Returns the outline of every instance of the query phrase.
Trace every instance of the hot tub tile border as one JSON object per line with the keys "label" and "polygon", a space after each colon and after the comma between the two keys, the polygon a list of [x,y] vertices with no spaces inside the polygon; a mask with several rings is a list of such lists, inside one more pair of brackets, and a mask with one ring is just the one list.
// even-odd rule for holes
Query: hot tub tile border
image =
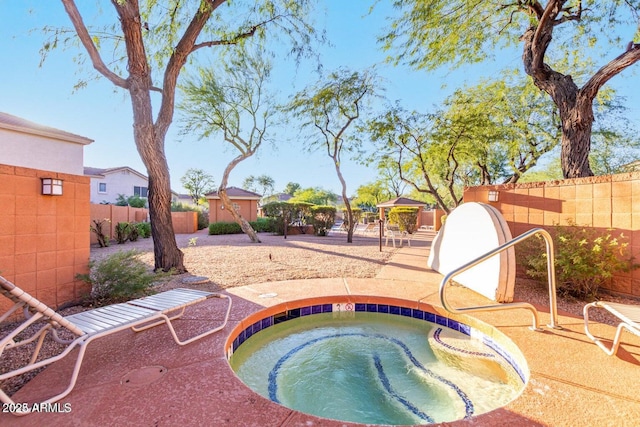
{"label": "hot tub tile border", "polygon": [[[332,303],[327,303],[326,300],[340,301],[340,304],[349,303],[353,305],[353,312],[371,312],[398,315],[425,321],[454,330],[468,336],[472,336],[481,339],[483,343],[502,357],[514,370],[525,384],[527,376],[516,359],[500,344],[484,332],[467,324],[443,315],[419,308],[412,308],[401,305],[372,302],[380,299],[377,297],[361,298],[367,302],[348,301],[344,301],[340,298],[328,298],[320,300],[316,298],[310,301],[310,305],[294,306],[291,301],[280,308],[284,311],[279,311],[280,307],[271,307],[267,309],[264,317],[260,316],[260,312],[254,313],[246,319],[253,323],[243,328],[244,321],[232,332],[225,347],[228,360],[237,349],[241,345],[254,334],[264,329],[286,321],[315,314],[334,312]],[[240,328],[239,332],[234,337],[234,331]],[[418,306],[424,307],[423,303]]]}

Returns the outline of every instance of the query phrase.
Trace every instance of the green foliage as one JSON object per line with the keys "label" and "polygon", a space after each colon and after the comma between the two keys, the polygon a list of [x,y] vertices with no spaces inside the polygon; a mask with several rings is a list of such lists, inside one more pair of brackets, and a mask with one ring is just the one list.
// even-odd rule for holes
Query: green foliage
{"label": "green foliage", "polygon": [[275,232],[275,222],[273,218],[259,218],[255,221],[251,221],[250,224],[256,232],[271,232],[271,233]]}
{"label": "green foliage", "polygon": [[257,177],[252,175],[249,176],[243,181],[242,188],[255,192],[263,196],[267,196],[272,194],[274,190],[275,181],[273,178],[263,174]]}
{"label": "green foliage", "polygon": [[297,190],[301,189],[301,188],[300,184],[294,182],[290,182],[284,187],[286,188],[282,191],[286,194],[293,196]]}
{"label": "green foliage", "polygon": [[110,240],[109,236],[105,234],[105,230],[102,228],[109,225],[110,221],[109,219],[104,219],[102,220],[93,220],[93,225],[90,226],[90,230],[95,233],[100,247],[108,247]]}
{"label": "green foliage", "polygon": [[140,236],[138,227],[137,227],[135,223],[131,222],[130,224],[129,222],[129,234],[128,239],[132,242],[137,241],[138,237]]}
{"label": "green foliage", "polygon": [[[363,215],[363,210],[360,208],[355,208],[353,207],[351,208],[353,220],[355,224],[358,224],[361,219]],[[348,219],[347,210],[343,208],[342,212],[345,224],[348,224]]]}
{"label": "green foliage", "polygon": [[[378,39],[392,55],[391,62],[406,64],[417,69],[434,70],[446,65],[457,68],[467,64],[477,63],[492,58],[494,52],[521,43],[523,29],[537,26],[542,15],[547,3],[526,1],[508,2],[489,0],[478,2],[439,0],[394,0],[393,5],[399,12],[388,27],[388,32]],[[552,58],[559,64],[570,57],[574,63],[586,63],[585,58],[596,37],[600,43],[609,42],[619,49],[622,45],[617,37],[621,34],[613,30],[624,27],[627,22],[636,27],[637,7],[627,2],[580,2],[565,2],[557,9],[561,16],[551,18],[558,29],[565,36],[554,47],[559,53]],[[578,46],[582,47],[579,56],[575,51]],[[550,64],[554,69],[556,64]]]}
{"label": "green foliage", "polygon": [[235,222],[217,222],[209,224],[209,235],[214,235],[235,234],[239,234],[243,233],[243,232],[239,224]]}
{"label": "green foliage", "polygon": [[336,208],[332,206],[313,206],[310,210],[311,218],[310,216],[310,221],[314,228],[314,234],[321,236],[326,235],[327,231],[335,224],[335,220]]}
{"label": "green foliage", "polygon": [[196,205],[199,205],[204,195],[214,190],[215,183],[214,178],[201,169],[191,168],[190,167],[180,179],[181,183]]}
{"label": "green foliage", "polygon": [[138,222],[140,223],[135,223],[135,226],[140,237],[147,238],[151,237],[151,224],[147,222]]}
{"label": "green foliage", "polygon": [[134,195],[127,197],[123,194],[119,194],[116,200],[116,206],[130,206],[136,208],[144,208],[147,202],[146,198],[142,198]]}
{"label": "green foliage", "polygon": [[[637,267],[633,262],[628,250],[628,238],[622,233],[617,233],[612,230],[600,231],[594,228],[582,227],[571,222],[566,226],[556,225],[552,231],[556,248],[555,267],[558,293],[577,297],[591,299],[595,297],[600,287],[612,278],[615,273],[629,271]],[[543,281],[547,281],[547,258],[542,237],[536,240],[530,239],[528,244],[524,243],[518,257],[519,263],[525,267],[528,276]]]}
{"label": "green foliage", "polygon": [[284,225],[286,220],[288,226],[303,226],[309,223],[310,211],[313,205],[311,203],[301,202],[290,202],[273,202],[263,205],[263,211],[264,215],[271,219],[270,223],[273,227],[272,231],[278,234],[284,234]]}
{"label": "green foliage", "polygon": [[[241,234],[243,232],[239,224],[235,222],[218,222],[209,224],[209,235]],[[259,218],[255,221],[248,222],[255,231],[258,232],[275,232],[275,221],[271,218]]]}
{"label": "green foliage", "polygon": [[420,210],[416,208],[404,207],[395,207],[389,210],[389,222],[393,224],[398,224],[400,231],[405,232],[412,234],[416,231],[417,227],[417,217]]}
{"label": "green foliage", "polygon": [[307,188],[303,189],[299,188],[294,194],[292,198],[289,201],[290,203],[303,202],[309,203],[315,205],[328,205],[337,201],[338,195],[330,191],[323,189],[319,187],[313,188]]}
{"label": "green foliage", "polygon": [[116,240],[118,244],[122,244],[129,240],[131,225],[130,227],[130,223],[126,222],[121,222],[116,224],[115,230],[116,236]]}
{"label": "green foliage", "polygon": [[110,303],[124,301],[141,296],[148,292],[154,283],[168,275],[168,273],[153,273],[149,268],[139,257],[140,253],[134,250],[116,252],[98,261],[91,261],[89,265],[90,269],[89,274],[77,275],[77,278],[91,285],[91,296],[94,301],[100,302],[106,300]]}

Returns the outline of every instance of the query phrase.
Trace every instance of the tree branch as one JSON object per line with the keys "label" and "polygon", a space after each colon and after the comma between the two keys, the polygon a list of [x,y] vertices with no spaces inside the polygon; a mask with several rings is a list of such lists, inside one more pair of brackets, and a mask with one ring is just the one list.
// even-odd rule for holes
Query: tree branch
{"label": "tree branch", "polygon": [[607,64],[600,68],[586,83],[581,90],[582,94],[589,99],[593,99],[597,96],[598,90],[613,77],[640,60],[640,45],[632,45],[638,47],[633,47],[612,60]]}
{"label": "tree branch", "polygon": [[110,70],[103,61],[84,23],[81,15],[77,8],[76,3],[72,0],[61,0],[66,12],[70,19],[76,31],[81,42],[87,51],[90,58],[95,69],[115,85],[122,88],[128,89],[128,84],[127,80],[121,77]]}
{"label": "tree branch", "polygon": [[259,28],[282,17],[284,15],[276,15],[270,19],[254,25],[247,31],[236,35],[228,40],[219,40],[203,42],[198,44],[195,44],[192,49],[192,52],[202,48],[223,45],[232,45],[237,44],[240,40],[254,36],[254,35],[258,28]]}

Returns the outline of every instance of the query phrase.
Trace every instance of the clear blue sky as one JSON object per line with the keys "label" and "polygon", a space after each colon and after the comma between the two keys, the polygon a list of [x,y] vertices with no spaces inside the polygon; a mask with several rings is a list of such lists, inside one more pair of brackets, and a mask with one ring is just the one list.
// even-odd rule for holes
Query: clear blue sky
{"label": "clear blue sky", "polygon": [[[90,82],[87,87],[74,93],[73,86],[78,80],[79,69],[73,62],[74,52],[54,51],[41,68],[39,52],[45,36],[38,30],[45,26],[71,27],[60,1],[27,3],[13,0],[0,0],[0,54],[3,59],[0,69],[0,111],[90,138],[96,141],[85,148],[85,166],[104,167],[128,166],[147,174],[133,142],[131,109],[127,94],[104,79]],[[373,1],[326,0],[320,3],[326,7],[326,17],[321,13],[316,23],[326,28],[328,37],[333,46],[322,49],[322,63],[327,71],[343,66],[358,70],[378,63],[378,72],[385,80],[385,96],[392,101],[399,100],[405,108],[429,111],[462,84],[474,84],[478,79],[491,77],[496,71],[496,65],[487,64],[452,73],[442,72],[428,73],[382,64],[385,55],[375,42],[386,24],[385,17],[394,12],[385,2],[380,2],[372,15],[366,15]],[[308,153],[299,145],[283,142],[293,135],[276,135],[277,147],[265,146],[257,156],[242,163],[231,174],[230,185],[239,186],[248,175],[268,175],[276,180],[275,191],[281,191],[288,182],[296,182],[305,187],[320,187],[340,194],[341,188],[329,158],[322,153]],[[178,136],[178,124],[176,119],[166,140],[166,150],[174,191],[183,192],[179,179],[189,167],[202,169],[214,176],[217,184],[227,163],[236,154],[230,150],[223,151],[220,137],[205,141]],[[640,97],[636,65],[609,82],[628,97],[629,117],[640,127]],[[349,195],[353,195],[358,186],[375,180],[377,172],[346,159],[344,169]],[[303,67],[294,76],[293,84],[282,84],[277,88],[281,94],[299,89],[318,77]],[[499,66],[522,67],[520,50],[500,52]],[[290,79],[292,63],[281,63],[276,68],[281,67],[284,79]],[[93,16],[91,12],[84,18],[88,24]],[[80,0],[81,12],[87,9]],[[612,53],[613,58],[623,51]],[[103,8],[112,9],[108,3]]]}

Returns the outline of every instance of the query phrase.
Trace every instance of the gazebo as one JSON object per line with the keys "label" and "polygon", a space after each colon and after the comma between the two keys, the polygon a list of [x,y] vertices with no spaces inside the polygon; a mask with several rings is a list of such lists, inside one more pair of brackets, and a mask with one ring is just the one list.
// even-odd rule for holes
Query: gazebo
{"label": "gazebo", "polygon": [[[426,203],[408,198],[404,197],[399,197],[376,205],[379,209],[380,214],[379,218],[383,220],[385,219],[385,209],[389,208],[400,207],[407,207],[418,208],[420,212],[426,205]],[[418,220],[417,227],[420,227],[422,224],[422,215],[418,215]]]}

